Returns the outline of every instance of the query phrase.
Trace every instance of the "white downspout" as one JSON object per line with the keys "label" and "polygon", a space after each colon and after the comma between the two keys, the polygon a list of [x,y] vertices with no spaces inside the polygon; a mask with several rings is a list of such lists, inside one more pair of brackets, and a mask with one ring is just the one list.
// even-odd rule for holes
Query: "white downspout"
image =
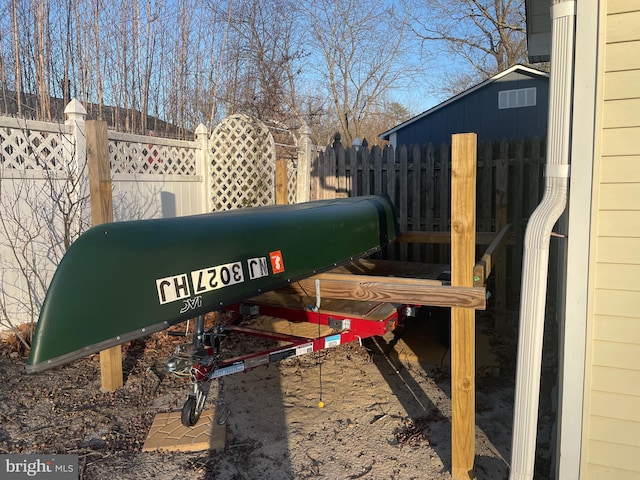
{"label": "white downspout", "polygon": [[551,6],[552,41],[547,156],[545,191],[542,201],[530,217],[525,234],[521,294],[520,316],[511,462],[510,480],[533,480],[535,458],[544,326],[547,286],[550,235],[553,227],[565,209],[567,198],[569,170],[570,133],[572,106],[572,92],[576,1],[562,1]]}

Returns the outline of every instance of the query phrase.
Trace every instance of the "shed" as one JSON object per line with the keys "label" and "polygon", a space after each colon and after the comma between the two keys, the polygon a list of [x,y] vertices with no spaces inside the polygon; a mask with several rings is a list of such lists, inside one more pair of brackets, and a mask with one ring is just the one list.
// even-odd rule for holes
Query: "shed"
{"label": "shed", "polygon": [[[550,111],[568,120],[557,133],[565,141],[554,142],[551,122],[547,157],[550,163],[555,155],[567,155],[571,168],[547,168],[548,175],[566,178],[568,189],[565,217],[555,228],[560,235],[550,241],[560,242],[566,252],[564,262],[560,262],[561,276],[558,312],[559,340],[558,410],[555,478],[566,480],[599,479],[639,479],[640,475],[640,144],[640,3],[635,0],[597,0],[590,2],[562,1],[551,3],[547,0],[526,0],[529,52],[538,59],[551,58],[551,92]],[[522,455],[524,451],[535,452],[536,412],[532,407],[529,415],[517,415],[520,406],[537,406],[537,398],[519,392],[534,392],[540,377],[528,376],[534,366],[521,361],[527,350],[540,350],[540,345],[532,347],[531,335],[521,334],[535,319],[521,315],[511,480],[533,479],[531,455]],[[527,429],[533,432],[533,438],[522,435]],[[534,300],[544,302],[544,293]]]}
{"label": "shed", "polygon": [[402,145],[434,143],[449,143],[452,134],[467,132],[475,132],[481,141],[492,141],[513,138],[542,137],[546,135],[547,129],[549,86],[549,73],[520,65],[516,65],[420,114],[379,135],[379,137],[390,142],[393,146]]}

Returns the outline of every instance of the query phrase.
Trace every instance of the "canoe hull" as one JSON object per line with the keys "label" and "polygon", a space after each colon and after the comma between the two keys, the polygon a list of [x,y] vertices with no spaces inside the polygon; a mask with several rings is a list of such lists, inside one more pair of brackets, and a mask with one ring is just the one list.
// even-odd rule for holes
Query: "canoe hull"
{"label": "canoe hull", "polygon": [[41,312],[26,369],[28,373],[41,371],[154,332],[204,313],[209,312],[372,253],[383,247],[397,235],[393,206],[386,196],[370,196],[282,206],[253,208],[185,217],[104,224],[90,229],[73,244],[60,263],[49,287]]}

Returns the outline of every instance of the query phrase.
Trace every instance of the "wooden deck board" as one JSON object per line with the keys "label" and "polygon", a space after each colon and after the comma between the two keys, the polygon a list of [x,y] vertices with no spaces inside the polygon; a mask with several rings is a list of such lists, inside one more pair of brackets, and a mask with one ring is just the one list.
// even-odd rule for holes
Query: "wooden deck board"
{"label": "wooden deck board", "polygon": [[406,262],[386,260],[360,259],[343,266],[337,267],[328,271],[327,274],[352,274],[376,276],[385,276],[397,278],[409,278],[431,280],[448,280],[450,273],[450,269],[449,265],[439,264],[432,264],[413,262]]}
{"label": "wooden deck board", "polygon": [[[387,319],[390,314],[397,308],[398,304],[379,302],[359,301],[327,298],[321,300],[320,311],[325,314],[331,315],[332,314],[355,317],[369,320],[380,321]],[[251,303],[261,304],[303,310],[308,309],[310,305],[315,304],[315,292],[310,292],[308,297],[285,293],[275,290],[250,299]]]}

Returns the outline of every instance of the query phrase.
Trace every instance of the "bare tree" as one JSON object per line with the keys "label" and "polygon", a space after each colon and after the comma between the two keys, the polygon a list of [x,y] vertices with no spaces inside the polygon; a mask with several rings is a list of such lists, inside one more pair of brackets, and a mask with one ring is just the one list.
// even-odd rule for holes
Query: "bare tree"
{"label": "bare tree", "polygon": [[451,94],[457,93],[518,63],[526,63],[526,42],[524,0],[422,0],[422,4],[414,7],[409,24],[414,33],[422,40],[425,52],[429,55],[438,50],[451,62],[464,62],[457,68],[447,68],[447,77],[439,77],[446,82],[441,89]]}
{"label": "bare tree", "polygon": [[221,72],[215,83],[217,96],[224,105],[222,109],[227,114],[242,112],[254,115],[264,120],[273,120],[288,124],[293,120],[300,124],[300,117],[297,106],[296,86],[302,71],[301,65],[306,53],[303,47],[303,37],[296,4],[290,0],[248,0],[241,2],[235,2],[229,6],[233,10],[227,11],[219,10],[219,18],[228,25],[221,24],[221,31],[225,32],[224,58],[228,67]]}
{"label": "bare tree", "polygon": [[314,0],[305,4],[318,61],[318,74],[332,102],[330,106],[335,127],[340,131],[344,142],[351,143],[355,137],[362,137],[363,124],[369,116],[381,106],[381,101],[391,87],[401,85],[409,76],[410,65],[404,55],[406,46],[404,33],[406,25],[399,13],[382,0],[345,1],[331,0]]}
{"label": "bare tree", "polygon": [[14,61],[15,87],[16,93],[17,113],[20,118],[22,115],[22,77],[21,54],[19,46],[20,44],[20,33],[18,19],[18,4],[17,0],[13,0],[12,5],[13,32]]}
{"label": "bare tree", "polygon": [[[43,134],[36,145],[32,143],[35,138],[26,127],[22,132],[13,128],[8,134],[14,146],[1,163],[4,173],[0,181],[0,272],[3,285],[13,287],[3,289],[0,293],[0,328],[9,328],[28,346],[30,336],[25,337],[18,331],[16,317],[30,324],[35,324],[53,272],[64,254],[71,244],[90,224],[88,216],[88,194],[84,193],[87,172],[73,162],[39,153],[37,146],[53,138],[52,145],[59,137],[55,134]],[[68,159],[73,157],[73,151],[64,151],[61,155]],[[9,305],[18,306],[19,312],[9,310]],[[68,149],[74,149],[75,145],[65,144]],[[15,297],[10,298],[10,291]]]}
{"label": "bare tree", "polygon": [[[383,112],[385,92],[407,78],[405,24],[386,0],[348,1],[346,5],[335,0],[229,0],[123,1],[115,12],[106,0],[8,0],[0,12],[0,75],[6,112],[40,120],[61,119],[63,108],[72,96],[84,103],[90,117],[108,120],[111,128],[140,133],[155,130],[161,119],[176,127],[180,135],[189,136],[199,123],[209,121],[209,127],[233,112],[243,112],[294,127],[305,123],[318,126],[318,130],[341,131],[345,140],[364,135],[361,126],[369,122],[368,117]],[[151,126],[148,115],[157,117]]]}

